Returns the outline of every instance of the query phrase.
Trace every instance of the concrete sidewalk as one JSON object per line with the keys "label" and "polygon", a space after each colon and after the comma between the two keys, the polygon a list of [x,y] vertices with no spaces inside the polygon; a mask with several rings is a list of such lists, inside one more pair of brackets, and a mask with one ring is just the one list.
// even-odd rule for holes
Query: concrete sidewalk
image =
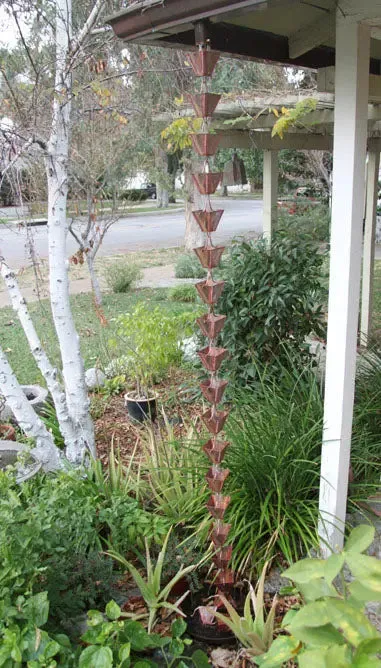
{"label": "concrete sidewalk", "polygon": [[[197,282],[193,279],[179,279],[175,278],[175,265],[170,265],[150,267],[143,270],[143,279],[137,283],[137,287],[142,288],[165,288],[187,283],[192,283]],[[89,277],[79,280],[74,280],[70,281],[70,294],[76,294],[91,292],[91,285]],[[37,301],[38,297],[35,287],[21,287],[21,291],[27,302]],[[0,308],[10,305],[7,291],[1,288],[0,293]],[[49,298],[48,286],[45,282],[40,288],[40,294],[41,298]],[[105,293],[108,289],[103,285]]]}

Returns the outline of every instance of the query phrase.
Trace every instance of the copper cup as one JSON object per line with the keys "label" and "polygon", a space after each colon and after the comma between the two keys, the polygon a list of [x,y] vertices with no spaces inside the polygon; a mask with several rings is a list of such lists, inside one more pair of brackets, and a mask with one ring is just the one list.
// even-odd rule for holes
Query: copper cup
{"label": "copper cup", "polygon": [[200,328],[203,334],[209,339],[215,339],[222,330],[226,320],[226,316],[210,313],[200,317],[196,321]]}
{"label": "copper cup", "polygon": [[203,93],[199,94],[188,95],[187,99],[193,107],[196,117],[201,118],[207,118],[212,116],[222,96],[217,94],[211,93]]}
{"label": "copper cup", "polygon": [[213,73],[220,56],[219,52],[204,49],[196,52],[189,53],[187,57],[189,60],[193,70],[195,76],[200,77],[211,76]]}
{"label": "copper cup", "polygon": [[225,451],[230,444],[226,441],[218,440],[215,436],[203,446],[203,450],[213,464],[220,464],[223,460]]}
{"label": "copper cup", "polygon": [[193,147],[193,150],[201,156],[208,157],[215,155],[219,144],[222,138],[219,135],[207,133],[194,133],[196,134],[191,134],[191,138]]}
{"label": "copper cup", "polygon": [[205,172],[194,174],[193,173],[192,177],[201,195],[209,195],[214,194],[222,178],[222,172]]}
{"label": "copper cup", "polygon": [[215,304],[218,300],[222,293],[224,286],[224,281],[213,281],[212,279],[208,279],[195,284],[195,286],[202,300],[206,303],[210,305]]}
{"label": "copper cup", "polygon": [[192,212],[201,230],[205,233],[210,233],[215,232],[217,228],[224,211],[222,210],[209,211],[203,210],[197,210]]}
{"label": "copper cup", "polygon": [[[197,352],[203,365],[205,369],[212,372],[216,372],[220,367],[228,352],[226,348],[218,347],[208,346]],[[211,402],[214,403],[219,403],[217,402]]]}
{"label": "copper cup", "polygon": [[200,383],[200,386],[202,393],[206,400],[215,405],[221,402],[224,392],[228,383],[228,381],[220,379],[221,380],[211,379],[212,380],[207,380]]}
{"label": "copper cup", "polygon": [[218,520],[222,520],[225,514],[227,508],[230,502],[231,498],[230,496],[223,496],[219,494],[215,494],[210,497],[206,505],[210,513],[214,518]]}
{"label": "copper cup", "polygon": [[220,246],[204,246],[193,249],[197,256],[200,262],[203,267],[208,269],[212,269],[218,266],[220,262],[223,253],[226,247]]}
{"label": "copper cup", "polygon": [[224,483],[230,472],[229,469],[220,469],[217,465],[213,465],[208,471],[206,475],[206,479],[209,487],[212,491],[219,494],[222,490]]}
{"label": "copper cup", "polygon": [[231,526],[231,524],[226,524],[221,522],[217,522],[214,526],[211,534],[211,538],[214,545],[217,548],[223,547],[227,539]]}
{"label": "copper cup", "polygon": [[202,419],[209,432],[216,435],[223,429],[227,418],[229,414],[229,411],[213,411],[210,408],[201,415]]}

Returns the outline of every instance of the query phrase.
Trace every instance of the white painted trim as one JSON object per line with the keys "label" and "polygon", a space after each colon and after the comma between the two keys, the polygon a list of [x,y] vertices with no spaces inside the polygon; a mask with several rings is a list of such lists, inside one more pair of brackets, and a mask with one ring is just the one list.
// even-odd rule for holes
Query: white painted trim
{"label": "white painted trim", "polygon": [[366,198],[366,207],[363,252],[361,305],[360,336],[361,345],[367,346],[371,325],[373,298],[373,288],[375,245],[376,216],[377,210],[378,182],[380,159],[380,151],[371,151],[368,156]]}
{"label": "white painted trim", "polygon": [[271,243],[273,232],[277,222],[278,179],[278,151],[264,150],[263,155],[263,236]]}
{"label": "white painted trim", "polygon": [[293,59],[297,58],[314,48],[318,46],[334,39],[335,33],[335,10],[322,15],[315,21],[303,26],[289,36],[288,40],[289,46],[289,57]]}
{"label": "white painted trim", "polygon": [[355,378],[361,266],[363,209],[364,201],[368,87],[369,83],[370,27],[343,21],[340,16],[336,29],[336,90],[331,237],[330,276],[323,439],[321,467],[319,532],[323,554],[327,556],[331,551],[342,548],[346,510]]}

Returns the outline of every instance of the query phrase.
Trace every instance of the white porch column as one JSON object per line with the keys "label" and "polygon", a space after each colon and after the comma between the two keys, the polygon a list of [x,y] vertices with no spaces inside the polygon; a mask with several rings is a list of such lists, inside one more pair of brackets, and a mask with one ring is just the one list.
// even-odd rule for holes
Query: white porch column
{"label": "white porch column", "polygon": [[377,209],[378,187],[378,180],[380,160],[380,155],[379,151],[371,150],[368,155],[367,176],[365,225],[363,249],[362,282],[360,334],[361,345],[367,346],[371,325],[373,298],[373,288],[375,245],[376,217]]}
{"label": "white porch column", "polygon": [[320,492],[320,523],[319,530],[323,554],[328,555],[331,549],[342,548],[346,510],[355,378],[362,246],[362,234],[367,126],[367,113],[369,82],[370,27],[346,21],[338,10],[337,14],[334,143],[330,276],[324,418]]}
{"label": "white porch column", "polygon": [[271,243],[272,236],[277,220],[278,177],[278,151],[268,150],[264,150],[263,153],[263,236]]}

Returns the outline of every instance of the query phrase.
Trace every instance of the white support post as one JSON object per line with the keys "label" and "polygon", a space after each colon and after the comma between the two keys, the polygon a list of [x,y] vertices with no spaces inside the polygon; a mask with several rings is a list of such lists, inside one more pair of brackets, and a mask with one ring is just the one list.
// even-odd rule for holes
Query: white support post
{"label": "white support post", "polygon": [[334,146],[330,276],[323,440],[321,470],[319,531],[322,551],[325,556],[342,547],[346,513],[356,362],[362,246],[362,235],[367,128],[367,112],[369,85],[370,28],[364,25],[348,22],[338,9],[336,31],[336,64]]}
{"label": "white support post", "polygon": [[278,177],[278,151],[264,150],[263,153],[263,235],[271,245],[272,236],[277,220]]}
{"label": "white support post", "polygon": [[362,281],[360,339],[362,345],[367,347],[370,332],[372,315],[375,244],[376,221],[378,190],[378,182],[380,159],[380,155],[379,151],[370,151],[368,155],[366,195],[366,202],[365,225],[363,249]]}

